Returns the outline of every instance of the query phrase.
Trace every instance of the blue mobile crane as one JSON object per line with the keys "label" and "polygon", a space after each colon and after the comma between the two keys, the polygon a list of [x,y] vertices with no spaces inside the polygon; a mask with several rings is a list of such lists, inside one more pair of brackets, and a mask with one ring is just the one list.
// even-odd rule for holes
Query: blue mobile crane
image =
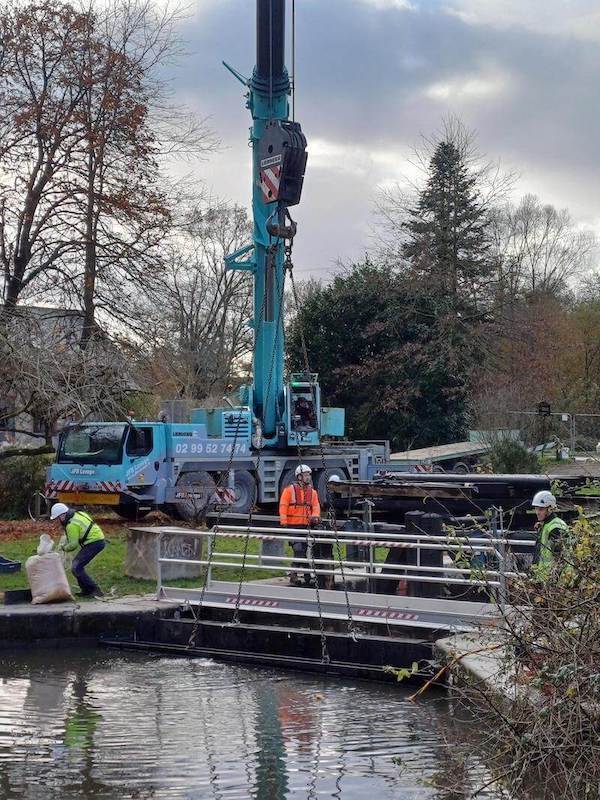
{"label": "blue mobile crane", "polygon": [[189,423],[153,422],[91,422],[69,426],[61,435],[55,461],[49,469],[45,496],[74,505],[112,505],[124,518],[139,518],[155,508],[189,519],[214,503],[227,503],[229,512],[247,512],[256,503],[276,503],[282,488],[290,482],[300,459],[312,467],[320,500],[327,502],[327,481],[334,475],[347,479],[371,477],[374,465],[389,461],[388,442],[340,442],[344,435],[344,409],[322,407],[317,375],[309,371],[284,376],[284,288],[296,226],[288,210],[300,201],[307,157],[306,140],[298,122],[289,119],[290,80],[285,64],[285,0],[257,0],[257,59],[250,80],[225,63],[226,68],[247,88],[246,105],[252,116],[251,138],[253,165],[253,242],[226,258],[226,269],[251,271],[254,281],[254,317],[249,323],[254,332],[253,383],[241,386],[236,402],[220,408],[193,410]]}

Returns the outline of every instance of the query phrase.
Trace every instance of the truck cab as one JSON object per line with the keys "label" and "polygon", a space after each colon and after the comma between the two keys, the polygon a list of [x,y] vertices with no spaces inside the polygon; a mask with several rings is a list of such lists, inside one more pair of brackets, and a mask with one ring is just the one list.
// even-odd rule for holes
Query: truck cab
{"label": "truck cab", "polygon": [[150,508],[156,501],[156,486],[166,479],[166,450],[167,446],[166,425],[156,422],[141,423],[121,422],[90,422],[67,427],[61,434],[55,462],[49,467],[46,488],[46,497],[74,505],[92,505],[97,504],[114,506],[122,516],[135,518],[140,506]]}

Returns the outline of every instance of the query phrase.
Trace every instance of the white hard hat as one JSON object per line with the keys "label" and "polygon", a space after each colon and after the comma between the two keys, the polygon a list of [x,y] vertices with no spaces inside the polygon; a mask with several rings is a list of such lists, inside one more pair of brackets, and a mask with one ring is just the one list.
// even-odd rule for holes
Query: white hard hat
{"label": "white hard hat", "polygon": [[297,477],[304,473],[307,473],[312,474],[312,470],[311,469],[308,465],[304,464],[300,464],[295,470],[295,476]]}
{"label": "white hard hat", "polygon": [[337,474],[332,474],[328,479],[329,482],[341,482],[342,480],[342,478]]}
{"label": "white hard hat", "polygon": [[65,504],[60,502],[53,505],[51,510],[50,517],[51,520],[55,520],[62,515],[69,512],[69,507]]}
{"label": "white hard hat", "polygon": [[551,492],[547,490],[543,490],[536,493],[532,501],[532,507],[537,508],[551,508],[556,507],[557,503],[555,496]]}

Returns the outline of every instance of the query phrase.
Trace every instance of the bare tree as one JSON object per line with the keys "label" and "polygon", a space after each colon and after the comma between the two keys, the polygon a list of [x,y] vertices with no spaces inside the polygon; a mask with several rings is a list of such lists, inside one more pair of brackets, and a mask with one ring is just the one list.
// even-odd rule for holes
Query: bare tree
{"label": "bare tree", "polygon": [[0,241],[5,307],[14,307],[19,300],[38,296],[84,307],[83,348],[92,334],[96,307],[110,315],[116,308],[114,286],[128,282],[138,289],[161,264],[160,247],[170,225],[168,182],[160,177],[161,159],[166,156],[201,156],[217,144],[206,125],[170,103],[169,88],[160,70],[181,51],[174,27],[180,17],[168,7],[158,10],[147,0],[114,0],[78,5],[45,1],[40,4],[6,5],[2,20],[3,57],[0,63],[0,98],[7,113],[0,124]]}
{"label": "bare tree", "polygon": [[[0,412],[0,426],[41,440],[41,448],[7,448],[2,451],[3,456],[52,452],[52,434],[58,422],[79,421],[89,418],[124,419],[128,406],[129,393],[137,387],[121,351],[104,332],[96,327],[85,351],[79,347],[82,323],[81,314],[44,308],[25,308],[5,311],[0,339],[0,396],[9,400]],[[36,433],[24,425],[30,417],[41,423]]]}
{"label": "bare tree", "polygon": [[49,273],[58,276],[64,268],[64,258],[76,246],[71,237],[64,237],[65,214],[73,210],[73,196],[63,177],[74,148],[81,139],[83,132],[77,114],[82,95],[82,85],[75,79],[72,54],[82,50],[88,34],[89,21],[72,7],[46,3],[37,5],[4,4],[0,18],[0,38],[3,48],[0,70],[0,104],[3,110],[0,120],[0,254],[3,276],[3,298],[6,308],[14,307],[22,295],[42,275]]}
{"label": "bare tree", "polygon": [[579,277],[589,269],[590,257],[596,245],[596,239],[592,232],[578,227],[566,209],[557,210],[554,206],[542,203],[535,195],[526,195],[517,206],[507,204],[495,210],[491,220],[498,276],[498,294],[500,300],[509,302],[538,295],[558,295],[566,290],[573,279]]}
{"label": "bare tree", "polygon": [[222,394],[232,377],[245,367],[251,349],[252,335],[247,323],[252,314],[252,283],[250,275],[243,272],[225,270],[224,257],[246,244],[251,235],[251,227],[245,208],[209,200],[197,204],[185,213],[178,236],[171,239],[164,270],[139,307],[145,322],[148,358],[148,367],[155,376],[154,383],[158,382],[178,397],[201,399]]}
{"label": "bare tree", "polygon": [[167,7],[159,10],[147,0],[113,0],[99,10],[90,6],[88,13],[94,17],[94,28],[80,63],[83,94],[81,106],[85,132],[85,145],[78,154],[74,192],[80,196],[82,222],[81,239],[86,244],[82,303],[85,316],[81,342],[84,346],[92,331],[96,302],[110,315],[115,299],[109,288],[127,279],[139,286],[147,284],[147,276],[161,267],[160,247],[170,226],[171,218],[166,182],[159,180],[159,159],[166,155],[203,156],[214,148],[215,140],[205,124],[170,103],[168,86],[160,74],[160,68],[179,54],[180,45],[174,29],[180,15]]}

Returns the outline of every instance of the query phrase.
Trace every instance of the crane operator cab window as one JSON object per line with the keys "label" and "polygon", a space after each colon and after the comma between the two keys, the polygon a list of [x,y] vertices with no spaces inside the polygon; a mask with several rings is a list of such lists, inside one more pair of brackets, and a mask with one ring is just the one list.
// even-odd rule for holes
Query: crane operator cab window
{"label": "crane operator cab window", "polygon": [[317,373],[292,373],[287,389],[288,395],[288,444],[292,446],[297,444],[314,445],[319,444],[321,408],[320,403],[320,390],[317,379]]}
{"label": "crane operator cab window", "polygon": [[302,432],[306,433],[311,432],[317,429],[317,418],[314,405],[314,401],[310,398],[303,396],[298,396],[293,398],[292,413],[292,430],[300,433]]}

